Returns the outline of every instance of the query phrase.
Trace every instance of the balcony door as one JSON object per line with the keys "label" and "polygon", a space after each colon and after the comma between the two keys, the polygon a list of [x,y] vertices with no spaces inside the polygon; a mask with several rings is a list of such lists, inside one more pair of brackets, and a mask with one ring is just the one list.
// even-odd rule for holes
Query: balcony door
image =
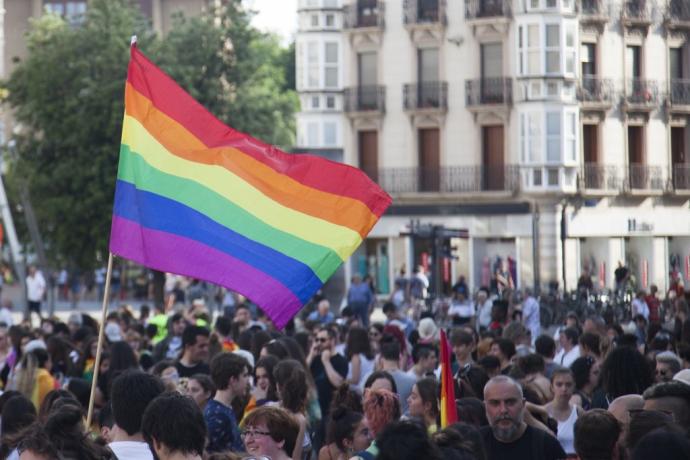
{"label": "balcony door", "polygon": [[688,86],[684,80],[683,82],[683,48],[677,47],[669,48],[669,60],[671,89],[671,103],[676,104],[686,104],[690,103]]}
{"label": "balcony door", "polygon": [[481,177],[482,181],[482,190],[505,190],[504,149],[504,128],[501,124],[494,126],[482,126],[482,157],[483,164]]}
{"label": "balcony door", "polygon": [[359,110],[373,110],[377,109],[377,88],[378,76],[377,63],[378,61],[376,52],[365,52],[357,54],[358,64],[358,78],[357,101]]}
{"label": "balcony door", "polygon": [[360,169],[368,175],[373,180],[378,182],[378,135],[377,131],[359,131],[358,136],[359,164]]}
{"label": "balcony door", "polygon": [[690,164],[687,163],[687,156],[685,153],[685,147],[686,127],[672,127],[671,132],[672,173],[674,189],[690,189]]}
{"label": "balcony door", "polygon": [[647,180],[647,171],[645,166],[644,147],[644,126],[628,126],[628,151],[629,173],[630,184],[632,188],[641,189],[646,188]]}
{"label": "balcony door", "polygon": [[440,133],[438,128],[430,128],[428,129],[419,129],[418,133],[419,151],[419,190],[425,192],[440,191]]}
{"label": "balcony door", "polygon": [[439,48],[422,48],[418,50],[418,92],[417,97],[419,108],[424,108],[439,107],[440,103],[439,68]]}
{"label": "balcony door", "polygon": [[482,44],[480,49],[481,55],[480,70],[481,68],[481,102],[485,104],[498,103],[503,103],[503,71],[502,48],[502,43],[486,43]]}
{"label": "balcony door", "polygon": [[605,180],[601,166],[599,165],[598,144],[598,125],[588,124],[583,124],[583,147],[585,188],[590,189],[601,189]]}

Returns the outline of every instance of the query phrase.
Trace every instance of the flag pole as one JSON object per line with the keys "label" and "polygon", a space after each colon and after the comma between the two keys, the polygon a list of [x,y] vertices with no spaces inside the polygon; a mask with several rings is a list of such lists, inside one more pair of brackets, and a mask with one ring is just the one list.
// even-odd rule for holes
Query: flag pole
{"label": "flag pole", "polygon": [[94,366],[91,389],[86,422],[86,430],[90,429],[92,420],[97,382],[102,352],[104,335],[110,289],[111,274],[112,270],[113,256],[112,252],[109,252],[105,285],[102,307],[101,320],[99,330],[97,345],[97,349]]}

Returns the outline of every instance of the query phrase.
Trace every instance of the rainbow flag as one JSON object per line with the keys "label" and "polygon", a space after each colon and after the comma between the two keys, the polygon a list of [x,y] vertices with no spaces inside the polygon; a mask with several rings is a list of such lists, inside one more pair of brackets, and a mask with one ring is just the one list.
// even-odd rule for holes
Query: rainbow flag
{"label": "rainbow flag", "polygon": [[202,279],[241,293],[262,308],[279,328],[283,327],[356,249],[391,203],[391,198],[359,169],[315,156],[288,154],[225,125],[205,109],[138,50],[135,43],[132,47],[125,92],[125,110],[110,240],[110,252],[152,268]]}
{"label": "rainbow flag", "polygon": [[455,399],[454,385],[450,358],[451,348],[448,342],[445,331],[441,328],[440,337],[441,361],[441,389],[440,406],[441,418],[441,429],[458,421]]}

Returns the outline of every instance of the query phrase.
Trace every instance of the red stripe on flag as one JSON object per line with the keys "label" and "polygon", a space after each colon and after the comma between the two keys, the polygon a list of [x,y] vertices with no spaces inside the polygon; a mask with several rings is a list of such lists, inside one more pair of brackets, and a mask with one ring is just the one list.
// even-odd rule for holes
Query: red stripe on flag
{"label": "red stripe on flag", "polygon": [[457,410],[455,400],[454,384],[451,365],[450,352],[450,347],[445,332],[442,328],[440,333],[441,361],[441,429],[458,421]]}

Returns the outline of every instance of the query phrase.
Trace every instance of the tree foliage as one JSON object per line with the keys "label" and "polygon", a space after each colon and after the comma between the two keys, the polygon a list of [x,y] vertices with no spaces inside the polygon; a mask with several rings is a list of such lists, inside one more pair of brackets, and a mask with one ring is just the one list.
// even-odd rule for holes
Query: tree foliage
{"label": "tree foliage", "polygon": [[27,184],[42,235],[52,261],[88,268],[96,263],[96,254],[107,250],[122,122],[124,85],[129,54],[129,36],[137,33],[140,47],[211,112],[232,126],[269,142],[287,147],[292,145],[297,101],[294,91],[287,90],[284,65],[290,50],[282,49],[274,37],[259,32],[250,25],[251,17],[239,0],[226,1],[223,9],[195,18],[178,17],[172,32],[162,39],[154,36],[147,21],[124,0],[93,0],[83,24],[72,27],[59,17],[48,15],[34,21],[27,37],[29,53],[3,84],[8,93],[7,100],[21,129],[16,139],[18,156],[12,163],[8,178],[10,193],[22,182]]}

